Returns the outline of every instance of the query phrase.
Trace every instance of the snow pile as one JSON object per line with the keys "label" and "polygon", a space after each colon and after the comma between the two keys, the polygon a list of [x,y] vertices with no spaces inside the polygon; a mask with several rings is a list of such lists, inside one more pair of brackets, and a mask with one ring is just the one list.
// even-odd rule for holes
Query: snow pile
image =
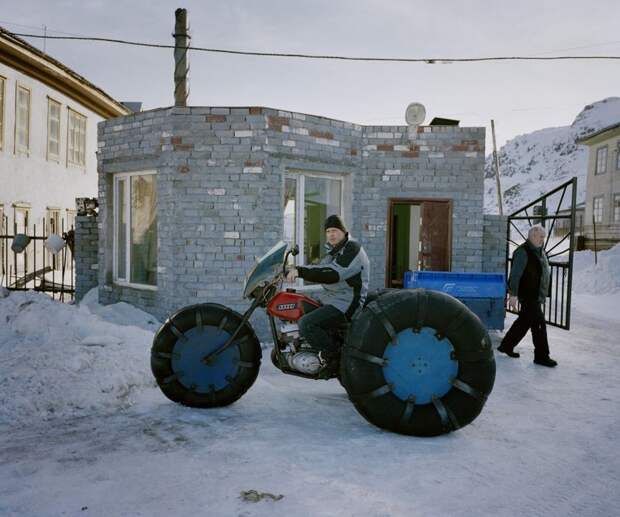
{"label": "snow pile", "polygon": [[89,293],[85,302],[79,306],[65,304],[54,301],[44,294],[32,292],[14,292],[0,301],[0,372],[0,423],[17,423],[48,419],[54,417],[82,416],[92,412],[111,411],[130,405],[135,391],[154,385],[149,366],[149,354],[154,330],[159,323],[150,315],[125,303],[102,307],[95,302],[96,292]]}
{"label": "snow pile", "polygon": [[576,252],[574,256],[573,287],[574,294],[609,294],[620,293],[620,243],[606,251],[598,252],[597,263],[595,265],[595,257],[593,251],[588,250]]}
{"label": "snow pile", "polygon": [[[507,142],[498,152],[500,164],[500,174],[505,212],[510,213],[575,176],[578,177],[577,203],[582,202],[585,198],[588,151],[587,146],[575,144],[575,140],[616,123],[620,122],[620,97],[611,97],[587,106],[580,112],[570,126],[543,129],[527,134],[518,136]],[[492,154],[488,154],[485,164],[485,212],[490,213],[497,213],[497,202],[494,164]]]}

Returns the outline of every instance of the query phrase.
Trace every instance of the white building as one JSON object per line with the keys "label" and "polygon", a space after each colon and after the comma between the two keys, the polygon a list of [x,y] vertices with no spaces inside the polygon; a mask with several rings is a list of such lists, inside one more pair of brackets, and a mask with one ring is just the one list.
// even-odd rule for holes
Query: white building
{"label": "white building", "polygon": [[[2,224],[0,235],[15,233],[31,233],[36,225],[37,235],[42,233],[44,219],[46,233],[59,233],[72,227],[75,212],[75,197],[97,197],[97,125],[100,121],[129,113],[128,109],[82,77],[51,57],[0,27],[0,220]],[[6,248],[10,241],[0,239],[0,257],[7,257]],[[24,255],[17,269],[27,269],[28,254]],[[0,260],[0,277],[4,272],[1,267],[7,260]]]}

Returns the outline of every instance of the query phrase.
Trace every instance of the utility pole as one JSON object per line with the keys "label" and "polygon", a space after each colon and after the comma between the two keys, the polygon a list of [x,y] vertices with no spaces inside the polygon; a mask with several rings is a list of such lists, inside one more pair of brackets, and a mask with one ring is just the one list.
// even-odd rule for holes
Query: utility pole
{"label": "utility pole", "polygon": [[174,59],[175,63],[174,78],[175,90],[174,88],[175,106],[186,106],[189,93],[188,74],[189,76],[189,63],[187,47],[190,47],[190,38],[187,21],[187,10],[180,8],[175,10],[175,31],[173,35],[175,40]]}
{"label": "utility pole", "polygon": [[500,177],[498,153],[497,152],[496,145],[495,128],[494,121],[492,118],[491,122],[493,143],[493,155],[495,167],[495,171],[497,194],[498,200],[499,214],[503,215],[502,195],[500,183]]}

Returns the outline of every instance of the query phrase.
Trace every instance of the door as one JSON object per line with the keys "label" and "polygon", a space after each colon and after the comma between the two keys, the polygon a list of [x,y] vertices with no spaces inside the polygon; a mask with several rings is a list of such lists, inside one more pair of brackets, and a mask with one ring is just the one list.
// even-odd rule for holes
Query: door
{"label": "door", "polygon": [[447,200],[404,199],[391,199],[389,204],[388,221],[388,254],[386,262],[386,287],[402,287],[405,271],[427,270],[444,271],[450,270],[451,256],[450,242],[451,238],[451,202]]}

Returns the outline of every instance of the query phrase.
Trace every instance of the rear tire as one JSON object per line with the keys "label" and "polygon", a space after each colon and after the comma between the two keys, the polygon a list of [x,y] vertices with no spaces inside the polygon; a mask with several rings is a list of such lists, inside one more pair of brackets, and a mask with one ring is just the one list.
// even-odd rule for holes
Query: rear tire
{"label": "rear tire", "polygon": [[490,338],[479,318],[457,299],[444,293],[422,289],[408,289],[383,295],[368,305],[354,323],[342,356],[342,382],[357,410],[372,424],[397,433],[420,436],[434,436],[447,433],[469,424],[479,415],[493,386],[495,377],[495,364]]}
{"label": "rear tire", "polygon": [[202,360],[206,355],[225,343],[242,321],[242,315],[220,304],[207,303],[184,307],[168,319],[157,332],[154,338],[151,353],[151,368],[158,385],[166,397],[175,402],[187,406],[200,408],[226,406],[238,400],[252,385],[257,377],[262,356],[260,343],[249,323],[244,324],[233,344],[216,358],[212,364],[205,364]]}

